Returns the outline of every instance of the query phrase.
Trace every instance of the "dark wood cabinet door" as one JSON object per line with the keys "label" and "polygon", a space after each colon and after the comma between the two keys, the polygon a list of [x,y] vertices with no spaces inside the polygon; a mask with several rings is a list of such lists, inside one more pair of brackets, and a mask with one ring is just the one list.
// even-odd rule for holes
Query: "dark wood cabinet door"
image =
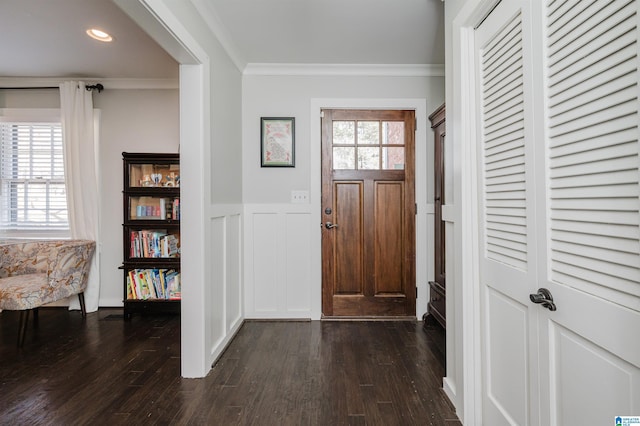
{"label": "dark wood cabinet door", "polygon": [[431,122],[434,135],[434,249],[434,281],[430,283],[430,292],[429,313],[444,327],[446,327],[446,313],[445,309],[446,293],[446,279],[445,266],[446,262],[445,239],[445,223],[442,218],[442,207],[445,203],[445,172],[444,149],[445,138],[446,134],[445,129],[445,106],[441,105],[429,118]]}

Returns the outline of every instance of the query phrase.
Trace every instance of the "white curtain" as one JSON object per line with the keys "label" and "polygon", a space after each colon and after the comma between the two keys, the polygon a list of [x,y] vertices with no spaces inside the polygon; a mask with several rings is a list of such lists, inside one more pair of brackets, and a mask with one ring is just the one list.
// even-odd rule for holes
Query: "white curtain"
{"label": "white curtain", "polygon": [[[99,293],[100,288],[99,253],[100,244],[99,237],[99,209],[98,184],[97,137],[94,131],[94,114],[91,90],[87,91],[84,82],[71,81],[60,83],[60,95],[63,136],[66,189],[71,238],[80,239],[88,239],[96,241],[96,253],[93,257],[88,284],[85,294],[86,312],[93,312],[98,309]],[[71,297],[70,302],[70,309],[79,309],[77,298]]]}

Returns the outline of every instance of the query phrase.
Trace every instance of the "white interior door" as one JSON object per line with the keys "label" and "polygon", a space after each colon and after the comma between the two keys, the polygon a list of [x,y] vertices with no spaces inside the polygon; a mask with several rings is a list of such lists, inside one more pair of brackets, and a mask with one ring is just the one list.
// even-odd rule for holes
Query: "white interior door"
{"label": "white interior door", "polygon": [[483,369],[483,425],[517,424],[522,425],[536,424],[538,409],[536,405],[538,391],[536,338],[538,308],[529,302],[529,294],[536,291],[536,249],[535,194],[532,150],[535,140],[532,122],[531,84],[530,17],[523,1],[502,1],[477,29],[475,34],[476,56],[478,124],[478,193],[480,202],[479,251]]}
{"label": "white interior door", "polygon": [[558,311],[539,310],[542,425],[613,425],[615,416],[640,414],[640,233],[638,113],[638,2],[626,0],[555,1],[539,6],[546,33],[537,39],[546,41],[540,69],[541,83],[545,85],[545,144],[538,148],[536,159],[546,166],[546,176],[538,178],[537,215],[543,218],[546,228],[540,245],[538,270],[541,286],[550,290]]}
{"label": "white interior door", "polygon": [[[640,207],[638,121],[638,1],[629,0],[550,0],[546,2],[503,0],[475,31],[477,81],[479,234],[484,424],[597,425],[612,424],[615,416],[640,414]],[[547,289],[554,303],[533,304],[528,295],[537,293],[539,288]]]}

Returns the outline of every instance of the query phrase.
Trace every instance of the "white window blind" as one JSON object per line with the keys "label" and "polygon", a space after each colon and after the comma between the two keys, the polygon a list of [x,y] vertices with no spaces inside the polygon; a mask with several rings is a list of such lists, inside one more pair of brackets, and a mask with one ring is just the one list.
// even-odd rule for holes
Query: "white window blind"
{"label": "white window blind", "polygon": [[522,270],[527,270],[527,240],[525,182],[525,156],[522,36],[521,16],[517,15],[487,43],[481,54],[482,97],[481,104],[483,119],[482,123],[484,174],[484,230],[486,237],[486,257]]}
{"label": "white window blind", "polygon": [[553,1],[548,4],[548,54],[549,178],[550,272],[552,280],[630,307],[634,306],[633,298],[640,296],[640,230],[638,114],[638,36],[636,2],[627,0],[598,0],[594,1]]}
{"label": "white window blind", "polygon": [[0,232],[5,235],[18,235],[22,233],[41,233],[45,235],[51,231],[69,230],[65,186],[61,123],[37,122],[18,122],[2,121],[0,127]]}

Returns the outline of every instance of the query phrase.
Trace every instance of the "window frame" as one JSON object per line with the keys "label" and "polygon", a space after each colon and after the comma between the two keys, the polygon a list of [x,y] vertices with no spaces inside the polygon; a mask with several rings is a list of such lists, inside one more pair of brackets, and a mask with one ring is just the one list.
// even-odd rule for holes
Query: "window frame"
{"label": "window frame", "polygon": [[[341,170],[362,171],[366,170],[381,171],[391,171],[404,170],[406,166],[406,158],[401,168],[391,168],[385,166],[385,150],[396,149],[402,149],[402,154],[404,159],[406,147],[404,143],[393,143],[385,142],[385,128],[385,124],[394,123],[401,123],[403,135],[407,131],[404,126],[405,122],[401,120],[393,119],[382,119],[367,118],[365,119],[343,120],[337,120],[333,121],[334,124],[340,122],[353,123],[353,139],[351,143],[333,142],[335,134],[335,126],[331,129],[332,133],[332,152],[334,156],[332,163],[333,170]],[[378,131],[378,143],[360,143],[359,123],[377,123]],[[353,163],[351,168],[334,167],[336,163],[335,158],[335,148],[340,148],[353,149]],[[362,167],[359,154],[361,149],[373,149],[377,150],[377,160],[378,164],[376,168]],[[390,151],[387,151],[386,158],[388,158]]]}
{"label": "window frame", "polygon": [[[62,124],[60,108],[0,108],[0,123],[53,123]],[[49,229],[45,228],[35,229],[0,229],[0,238],[23,239],[41,239],[70,238],[71,234],[70,225],[68,220],[66,228]],[[64,183],[66,188],[66,172]]]}

